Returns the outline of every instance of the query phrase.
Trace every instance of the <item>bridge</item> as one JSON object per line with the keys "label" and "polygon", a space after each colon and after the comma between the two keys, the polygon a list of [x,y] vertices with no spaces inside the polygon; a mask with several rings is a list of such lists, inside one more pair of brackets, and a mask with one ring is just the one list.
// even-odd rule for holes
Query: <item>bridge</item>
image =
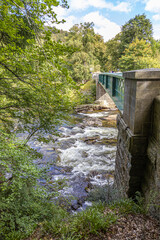
{"label": "bridge", "polygon": [[100,101],[109,101],[111,97],[120,111],[117,117],[118,138],[117,143],[116,163],[115,172],[115,184],[122,192],[124,196],[134,197],[137,191],[141,192],[148,204],[151,198],[152,200],[152,205],[150,205],[150,211],[152,214],[160,219],[160,69],[142,69],[144,70],[139,70],[124,72],[123,74],[119,73],[101,73],[96,76],[96,98]]}
{"label": "bridge", "polygon": [[104,89],[109,95],[112,99],[120,111],[123,111],[124,97],[124,79],[122,75],[122,73],[102,73],[98,75],[100,76],[99,77],[98,82]]}

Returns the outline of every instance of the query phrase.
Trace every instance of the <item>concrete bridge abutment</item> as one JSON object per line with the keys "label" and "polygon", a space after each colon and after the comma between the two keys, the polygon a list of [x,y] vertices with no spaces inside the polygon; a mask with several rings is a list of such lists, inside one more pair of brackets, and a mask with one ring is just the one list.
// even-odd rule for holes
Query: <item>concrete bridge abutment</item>
{"label": "concrete bridge abutment", "polygon": [[160,208],[156,207],[160,204],[160,130],[160,69],[146,69],[142,70],[130,71],[122,74],[125,79],[124,100],[124,107],[123,114],[118,115],[117,119],[118,135],[115,175],[115,183],[125,196],[134,197],[136,192],[138,191],[142,193],[147,201],[149,201],[149,196],[153,190],[156,196],[154,201],[156,202],[154,209],[158,217],[160,217]]}

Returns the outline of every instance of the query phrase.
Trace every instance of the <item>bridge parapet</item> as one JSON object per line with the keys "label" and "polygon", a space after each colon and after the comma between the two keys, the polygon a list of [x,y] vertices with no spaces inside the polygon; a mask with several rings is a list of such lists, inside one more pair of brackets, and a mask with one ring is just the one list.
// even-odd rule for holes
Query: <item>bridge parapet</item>
{"label": "bridge parapet", "polygon": [[[100,72],[98,81],[99,83],[110,96],[120,111],[123,111],[124,97],[124,79],[122,75],[122,73],[101,73]],[[96,97],[99,98],[99,96]]]}

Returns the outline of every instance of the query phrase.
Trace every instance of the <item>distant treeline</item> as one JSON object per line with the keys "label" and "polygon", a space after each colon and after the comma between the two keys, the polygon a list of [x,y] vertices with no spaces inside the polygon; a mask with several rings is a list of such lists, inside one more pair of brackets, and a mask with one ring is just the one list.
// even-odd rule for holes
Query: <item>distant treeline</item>
{"label": "distant treeline", "polygon": [[53,35],[53,39],[56,41],[60,40],[69,47],[72,47],[74,52],[68,57],[66,59],[69,64],[67,67],[70,71],[72,78],[76,81],[82,82],[83,81],[88,81],[91,77],[90,72],[102,71],[124,71],[147,68],[155,68],[160,67],[160,41],[158,41],[153,38],[153,34],[152,25],[149,19],[146,18],[145,14],[141,14],[143,15],[138,15],[131,19],[125,24],[121,28],[121,32],[112,39],[106,42],[105,43],[102,36],[94,32],[94,23],[90,23],[78,24],[74,25],[68,32],[61,30]]}

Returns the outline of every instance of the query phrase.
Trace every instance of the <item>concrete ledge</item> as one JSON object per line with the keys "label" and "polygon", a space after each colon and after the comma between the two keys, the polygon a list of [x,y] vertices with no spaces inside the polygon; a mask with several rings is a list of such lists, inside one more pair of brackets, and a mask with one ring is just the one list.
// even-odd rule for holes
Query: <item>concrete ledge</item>
{"label": "concrete ledge", "polygon": [[124,72],[123,75],[124,78],[130,79],[134,80],[133,79],[139,80],[143,81],[141,80],[147,81],[151,79],[156,79],[154,80],[158,79],[159,81],[160,77],[160,69],[158,68],[152,68],[150,69],[146,69],[136,70]]}

